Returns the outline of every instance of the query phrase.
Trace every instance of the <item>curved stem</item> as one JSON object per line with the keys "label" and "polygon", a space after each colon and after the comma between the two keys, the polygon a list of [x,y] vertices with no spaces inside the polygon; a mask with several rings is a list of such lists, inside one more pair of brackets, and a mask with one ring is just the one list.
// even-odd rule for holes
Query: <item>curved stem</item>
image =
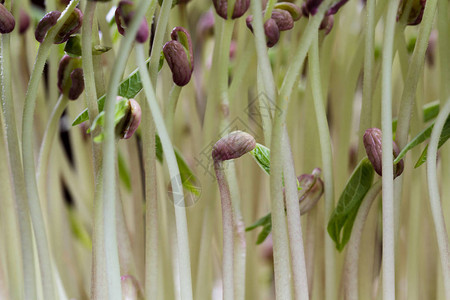
{"label": "curved stem", "polygon": [[42,197],[46,197],[46,193],[42,193],[46,191],[45,184],[45,179],[47,175],[48,165],[49,160],[53,143],[57,129],[59,128],[58,124],[61,117],[68,103],[68,99],[65,95],[61,94],[51,114],[45,130],[39,153],[37,173],[38,181],[38,187]]}
{"label": "curved stem", "polygon": [[[16,124],[13,98],[12,96],[10,46],[10,34],[1,34],[1,81],[2,109],[4,121],[8,126],[0,130],[5,130],[9,168],[12,180],[11,180],[16,206],[20,236],[20,240],[24,286],[24,291],[24,299],[37,299],[37,294],[35,267],[35,263],[33,251],[33,238],[31,222],[29,216],[29,208],[27,202],[25,183],[22,165],[18,135]],[[10,1],[5,1],[5,7],[9,8]]]}
{"label": "curved stem", "polygon": [[152,113],[155,124],[160,137],[163,150],[167,163],[171,179],[172,191],[173,191],[176,226],[177,230],[178,258],[180,274],[180,293],[183,300],[192,300],[192,285],[190,259],[190,255],[187,226],[185,203],[182,184],[178,167],[172,144],[167,132],[154,92],[146,66],[145,61],[144,50],[142,45],[136,45],[136,54],[140,73],[143,84],[145,94]]}
{"label": "curved stem", "polygon": [[119,53],[123,53],[123,55],[118,56],[113,68],[107,90],[104,107],[105,115],[105,119],[103,149],[103,162],[102,166],[103,174],[103,215],[104,237],[104,245],[106,264],[106,272],[108,292],[108,299],[121,299],[122,291],[121,292],[120,270],[117,243],[115,216],[116,211],[115,206],[116,199],[115,190],[115,166],[116,154],[114,124],[114,116],[115,100],[117,96],[119,83],[128,58],[125,54],[130,52],[136,34],[142,20],[150,3],[149,1],[141,0],[136,8],[136,12],[130,25],[127,29],[125,36],[121,43]]}
{"label": "curved stem", "polygon": [[437,0],[427,0],[425,9],[419,31],[415,48],[411,58],[399,108],[398,119],[398,123],[396,133],[396,140],[399,148],[402,149],[406,144],[408,139],[409,123],[413,107],[417,84],[422,74],[425,54],[428,46],[429,37],[431,32],[437,5]]}
{"label": "curved stem", "polygon": [[42,214],[41,206],[38,193],[35,170],[33,148],[33,130],[34,110],[36,103],[36,98],[39,82],[42,75],[44,66],[55,37],[59,30],[78,4],[78,0],[72,0],[60,17],[55,25],[49,31],[40,46],[38,52],[27,90],[23,114],[22,137],[22,153],[25,183],[33,226],[37,246],[43,291],[44,298],[49,300],[54,299],[56,290],[54,283],[52,263],[44,220]]}
{"label": "curved stem", "polygon": [[450,299],[450,267],[448,237],[440,199],[437,175],[436,165],[438,145],[440,138],[441,132],[450,114],[450,98],[449,98],[436,119],[432,132],[428,148],[427,159],[427,178],[431,209],[436,232],[437,240],[438,244],[445,291],[446,299]]}
{"label": "curved stem", "polygon": [[294,299],[303,300],[308,300],[309,298],[308,284],[305,260],[305,256],[303,242],[301,221],[300,218],[300,209],[298,197],[297,179],[292,158],[291,148],[286,127],[284,127],[283,147],[282,150],[284,164],[283,168],[284,172],[286,201],[286,207],[288,228],[291,263],[294,288]]}
{"label": "curved stem", "polygon": [[382,204],[383,226],[383,242],[382,246],[383,268],[382,278],[383,292],[383,300],[391,300],[395,299],[395,256],[394,221],[394,193],[393,170],[392,115],[392,65],[394,37],[396,17],[399,1],[397,0],[390,0],[385,21],[384,43],[382,61],[382,79],[381,128],[383,133],[382,138],[382,166],[383,174],[382,178],[383,194]]}
{"label": "curved stem", "polygon": [[234,278],[233,265],[234,243],[233,216],[231,199],[230,190],[223,170],[223,166],[222,162],[215,162],[214,167],[221,197],[223,232],[223,244],[222,267],[223,297],[224,300],[230,300],[234,299]]}
{"label": "curved stem", "polygon": [[344,270],[344,280],[345,300],[359,300],[358,285],[358,273],[359,259],[360,245],[362,234],[367,217],[373,202],[381,190],[382,185],[382,181],[377,181],[369,190],[365,196],[358,210],[358,212],[354,222],[352,232],[347,247],[347,252],[345,257]]}

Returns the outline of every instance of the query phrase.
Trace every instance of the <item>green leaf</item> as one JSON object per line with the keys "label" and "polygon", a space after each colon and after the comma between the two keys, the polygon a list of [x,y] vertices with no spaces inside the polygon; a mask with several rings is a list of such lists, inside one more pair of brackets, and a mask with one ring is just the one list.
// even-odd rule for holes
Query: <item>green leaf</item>
{"label": "green leaf", "polygon": [[[130,109],[129,102],[127,99],[123,99],[119,101],[118,101],[115,106],[115,111],[114,122],[115,126],[121,122]],[[94,121],[91,127],[88,129],[87,133],[89,133],[94,130],[97,126],[99,126],[103,127],[104,123],[104,111],[102,111],[97,117]],[[104,138],[103,132],[100,132],[97,136],[93,137],[95,142],[99,142],[103,141],[103,136]]]}
{"label": "green leaf", "polygon": [[[136,69],[125,79],[119,84],[118,93],[119,96],[130,99],[135,97],[142,89],[142,85],[138,69]],[[86,108],[78,115],[72,123],[72,127],[78,125],[88,120],[89,120],[88,110]],[[97,101],[99,112],[102,112],[104,108],[104,103],[107,95],[102,95]],[[149,64],[149,59],[147,59],[146,63]]]}
{"label": "green leaf", "polygon": [[270,175],[270,149],[258,143],[257,143],[255,148],[250,152],[253,157],[258,164],[266,173]]}
{"label": "green leaf", "polygon": [[[438,149],[443,146],[443,145],[450,137],[450,115],[447,119],[442,131],[440,137],[438,144]],[[423,151],[420,157],[415,166],[415,168],[420,167],[418,166],[422,165],[425,161],[426,163],[427,155],[428,144]]]}
{"label": "green leaf", "polygon": [[[402,150],[394,161],[394,164],[397,164],[406,154],[410,150],[420,144],[426,140],[431,136],[432,130],[434,126],[434,122],[421,132],[406,145]],[[438,147],[440,148],[445,142],[449,137],[450,133],[450,117],[447,119],[440,137],[440,139]],[[426,161],[427,146],[422,153],[422,154],[415,166],[416,168],[422,164]]]}
{"label": "green leaf", "polygon": [[[190,192],[197,196],[201,195],[200,194],[200,189],[197,185],[198,180],[189,167],[182,156],[178,149],[174,148],[176,158],[180,173],[180,175],[183,187]],[[162,154],[162,149],[161,151],[161,156]]]}
{"label": "green leaf", "polygon": [[271,213],[270,213],[265,216],[259,219],[253,224],[246,228],[246,231],[250,231],[258,227],[263,227],[262,231],[260,233],[257,238],[256,244],[258,245],[262,243],[267,237],[270,233],[272,228],[272,224]]}
{"label": "green leaf", "polygon": [[362,200],[370,188],[371,187],[374,175],[374,168],[366,156],[360,162],[349,179],[339,199],[338,203],[331,216],[327,228],[327,230],[331,238],[335,241],[337,250],[342,251],[350,237],[354,221]]}
{"label": "green leaf", "polygon": [[435,118],[436,118],[439,113],[440,108],[439,107],[440,101],[438,100],[431,102],[424,105],[423,108],[423,118],[424,122],[427,122]]}
{"label": "green leaf", "polygon": [[120,151],[118,151],[118,167],[119,177],[122,182],[125,186],[128,191],[131,191],[132,187],[131,186],[131,181],[130,172],[127,167],[125,160],[122,155]]}

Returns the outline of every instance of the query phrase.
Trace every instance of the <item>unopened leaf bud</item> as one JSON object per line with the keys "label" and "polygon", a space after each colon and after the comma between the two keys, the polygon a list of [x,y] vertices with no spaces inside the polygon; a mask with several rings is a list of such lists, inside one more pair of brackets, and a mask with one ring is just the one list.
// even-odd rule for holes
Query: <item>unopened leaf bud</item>
{"label": "unopened leaf bud", "polygon": [[299,200],[300,206],[300,210],[301,214],[305,214],[313,208],[324,193],[324,186],[323,182],[319,177],[321,172],[319,168],[316,168],[312,174],[303,174],[298,177],[299,186],[301,187],[300,194],[301,195]]}
{"label": "unopened leaf bud", "polygon": [[331,32],[331,31],[333,27],[334,23],[334,19],[333,15],[329,15],[325,16],[321,23],[319,27],[319,30],[324,30],[326,36],[327,35]]}
{"label": "unopened leaf bud", "polygon": [[[380,129],[376,128],[371,128],[366,130],[363,139],[364,146],[368,157],[374,169],[378,175],[382,176],[382,133]],[[402,174],[404,167],[404,163],[402,159],[398,164],[394,165],[394,178]],[[396,143],[393,140],[393,152],[394,158],[397,157],[400,151]]]}
{"label": "unopened leaf bud", "polygon": [[[122,35],[125,35],[125,27],[129,26],[135,14],[135,7],[133,2],[129,0],[123,0],[119,2],[119,3],[117,8],[115,12],[115,19],[119,33]],[[140,43],[144,43],[148,39],[149,35],[149,30],[148,23],[144,17],[136,34],[136,42]]]}
{"label": "unopened leaf bud", "polygon": [[0,4],[0,33],[2,34],[6,34],[12,32],[15,26],[15,20],[13,16],[9,10],[2,4]]}
{"label": "unopened leaf bud", "polygon": [[128,114],[128,118],[127,125],[123,133],[123,139],[127,139],[131,138],[139,126],[141,121],[141,115],[142,115],[140,106],[138,102],[133,99],[129,99],[128,104],[130,108],[130,110]]}
{"label": "unopened leaf bud", "polygon": [[256,146],[256,142],[253,136],[245,132],[239,131],[235,131],[222,138],[213,146],[212,155],[213,160],[217,163],[220,162],[238,158],[254,149]]}
{"label": "unopened leaf bud", "polygon": [[[245,13],[248,9],[250,5],[250,0],[236,0],[231,18],[234,19],[238,18],[245,14]],[[216,11],[219,16],[225,19],[228,19],[228,0],[213,0],[213,3]]]}
{"label": "unopened leaf bud", "polygon": [[163,52],[164,56],[167,61],[172,73],[174,83],[179,86],[183,86],[189,83],[193,70],[194,65],[193,58],[193,53],[191,39],[189,33],[182,27],[175,27],[172,31],[171,36],[172,40],[166,43],[163,47]]}
{"label": "unopened leaf bud", "polygon": [[83,70],[80,68],[81,64],[81,60],[78,58],[74,58],[67,55],[64,55],[60,62],[57,74],[58,78],[58,83],[57,81],[58,88],[62,94],[65,94],[69,100],[76,100],[81,95],[84,90],[84,83]]}
{"label": "unopened leaf bud", "polygon": [[266,37],[267,45],[267,47],[271,48],[272,47],[277,43],[280,37],[280,30],[275,20],[271,18],[264,23],[264,29]]}

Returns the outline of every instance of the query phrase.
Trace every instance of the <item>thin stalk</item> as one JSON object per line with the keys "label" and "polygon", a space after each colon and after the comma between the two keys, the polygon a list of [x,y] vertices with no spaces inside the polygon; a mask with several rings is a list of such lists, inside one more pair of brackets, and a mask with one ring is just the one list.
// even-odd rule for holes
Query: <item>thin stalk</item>
{"label": "thin stalk", "polygon": [[182,87],[179,86],[175,84],[173,84],[169,94],[169,98],[165,111],[164,115],[167,129],[169,134],[172,139],[174,138],[174,134],[173,130],[174,124],[174,117],[179,97]]}
{"label": "thin stalk", "polygon": [[[285,211],[282,196],[282,171],[283,167],[282,152],[282,144],[283,128],[287,113],[287,105],[295,82],[299,74],[309,47],[314,37],[317,33],[318,29],[324,15],[325,11],[332,1],[330,0],[325,0],[321,5],[316,15],[311,18],[305,31],[300,40],[298,51],[286,74],[280,93],[276,103],[277,108],[280,112],[274,116],[271,140],[271,174],[270,179],[271,195],[272,227],[274,254],[274,266],[276,295],[278,299],[292,299],[291,290],[289,256],[289,244],[287,233]],[[326,256],[327,267],[326,274],[327,278],[326,283],[326,290],[330,292],[331,296],[326,299],[335,299],[334,268],[334,254]],[[329,248],[333,251],[333,244],[329,237],[330,243]]]}
{"label": "thin stalk", "polygon": [[[103,175],[101,167],[102,165],[102,149],[100,144],[96,143],[91,138],[91,143],[93,159],[95,188],[94,193],[93,235],[92,240],[93,244],[91,278],[91,297],[94,299],[102,299],[107,297],[107,291],[105,273],[106,265],[104,251],[104,240],[102,238],[104,234],[102,220],[103,205],[102,196],[102,185]],[[85,97],[88,109],[90,124],[92,124],[99,112],[97,104],[97,97],[95,81],[94,65],[92,53],[92,38],[93,22],[96,9],[96,1],[86,1],[86,6],[84,12],[84,18],[82,28],[82,63],[85,86]],[[91,134],[92,138],[96,133],[96,130]]]}
{"label": "thin stalk", "polygon": [[[29,216],[29,210],[26,193],[24,176],[23,172],[18,134],[16,124],[14,106],[11,87],[12,87],[11,81],[10,34],[1,34],[1,84],[2,110],[4,123],[8,125],[1,129],[6,133],[7,154],[9,159],[8,162],[11,178],[12,189],[16,205],[20,235],[20,241],[22,261],[23,279],[23,289],[19,292],[27,299],[37,299],[37,293],[35,267],[35,263],[33,251],[33,238],[31,222]],[[5,8],[10,9],[10,1],[5,1]]]}
{"label": "thin stalk", "polygon": [[399,1],[394,0],[389,2],[385,22],[382,62],[382,88],[381,111],[381,128],[383,133],[382,140],[382,167],[383,173],[382,180],[383,196],[382,200],[383,238],[382,248],[383,266],[382,276],[383,296],[384,300],[395,300],[395,249],[394,216],[394,193],[393,170],[392,115],[392,66],[394,37],[396,21],[396,17]]}
{"label": "thin stalk", "polygon": [[450,113],[450,98],[448,98],[444,106],[436,119],[432,132],[428,148],[427,159],[427,178],[430,201],[430,205],[436,232],[437,239],[440,257],[441,267],[443,275],[443,282],[445,290],[446,299],[450,299],[450,269],[448,237],[440,199],[436,165],[438,145],[443,127]]}
{"label": "thin stalk", "polygon": [[115,100],[117,96],[119,83],[128,58],[125,54],[130,52],[137,31],[150,3],[151,2],[142,0],[137,5],[136,12],[130,25],[121,43],[119,51],[122,55],[118,56],[113,68],[107,90],[104,107],[105,115],[103,150],[103,162],[102,166],[103,174],[103,215],[104,237],[104,245],[106,264],[106,271],[108,294],[108,299],[121,299],[122,291],[120,277],[120,270],[117,243],[115,216],[116,212],[115,205],[116,201],[115,188],[115,168],[116,154],[114,124],[114,116]]}
{"label": "thin stalk", "polygon": [[309,300],[309,295],[308,284],[306,268],[304,248],[303,244],[302,229],[300,217],[300,209],[298,197],[297,179],[292,158],[291,148],[287,131],[285,126],[283,141],[283,159],[284,163],[283,170],[285,181],[286,206],[289,240],[291,264],[292,268],[292,276],[294,288],[294,299],[303,300]]}
{"label": "thin stalk", "polygon": [[23,114],[22,137],[22,153],[25,183],[33,226],[37,246],[43,291],[44,298],[50,300],[55,298],[55,290],[53,271],[51,257],[44,220],[42,215],[41,204],[39,198],[36,180],[33,148],[33,130],[34,110],[36,103],[36,97],[40,79],[42,75],[44,66],[55,37],[59,30],[78,4],[79,0],[72,0],[63,12],[55,25],[49,31],[40,46],[38,52],[27,90]]}
{"label": "thin stalk", "polygon": [[69,101],[67,97],[63,94],[61,94],[54,108],[53,109],[46,127],[42,143],[40,149],[39,153],[37,173],[38,183],[38,187],[42,197],[47,197],[46,192],[46,183],[45,179],[48,174],[48,164],[55,135],[59,127],[59,121]]}
{"label": "thin stalk", "polygon": [[214,167],[221,197],[222,214],[223,232],[223,245],[222,264],[223,300],[230,300],[234,299],[234,271],[233,267],[234,253],[234,238],[232,205],[230,191],[227,180],[223,171],[223,162],[215,162]]}
{"label": "thin stalk", "polygon": [[187,226],[186,213],[184,197],[179,170],[171,141],[169,137],[159,108],[145,63],[144,49],[142,45],[136,45],[136,53],[137,59],[145,94],[147,98],[157,130],[159,134],[170,174],[175,207],[175,215],[177,234],[178,254],[178,258],[180,274],[180,293],[183,300],[192,300],[192,285],[190,259],[190,255]]}
{"label": "thin stalk", "polygon": [[227,127],[228,123],[229,115],[229,102],[228,83],[228,79],[229,51],[233,32],[234,22],[233,20],[223,20],[220,18],[222,25],[222,29],[219,42],[218,65],[217,75],[218,87],[220,98],[220,106],[222,114],[223,119],[221,121],[221,130]]}
{"label": "thin stalk", "polygon": [[241,204],[237,179],[235,165],[233,161],[229,161],[225,172],[225,176],[228,183],[231,199],[233,219],[233,224],[236,243],[234,243],[233,266],[234,299],[239,300],[245,300],[246,269],[246,248],[247,250],[245,235],[245,226],[240,207]]}
{"label": "thin stalk", "polygon": [[359,132],[358,137],[360,138],[360,142],[358,146],[358,158],[361,158],[365,152],[362,142],[362,137],[366,129],[370,128],[372,121],[371,114],[374,77],[375,74],[374,69],[374,46],[375,24],[375,14],[376,0],[367,0],[366,5],[366,11],[365,38],[365,42],[363,84],[363,89],[362,104],[360,116]]}
{"label": "thin stalk", "polygon": [[158,204],[157,191],[156,168],[156,155],[155,136],[156,130],[147,103],[141,105],[143,113],[142,125],[142,149],[144,149],[143,154],[145,178],[145,200],[146,206],[145,227],[145,295],[146,299],[160,299],[158,296],[164,292],[158,290],[158,278],[160,267],[159,259],[158,224]]}
{"label": "thin stalk", "polygon": [[[320,70],[318,37],[317,33],[312,42],[311,48],[309,52],[309,71],[311,75],[311,85],[319,135],[321,155],[322,159],[322,166],[324,177],[325,216],[325,229],[328,223],[328,219],[334,207],[334,190],[333,167],[333,162],[331,140],[323,97],[322,92]],[[329,289],[331,299],[335,299],[335,294],[336,292],[334,251],[331,239],[330,239],[329,235],[325,234],[325,258],[330,260],[327,267],[327,261],[326,264],[326,277],[330,271],[331,272],[330,276],[326,282],[327,292]],[[327,244],[331,242],[331,246]]]}
{"label": "thin stalk", "polygon": [[365,196],[360,206],[355,220],[353,226],[352,232],[347,247],[347,252],[345,257],[344,270],[344,284],[345,300],[359,300],[358,285],[358,276],[359,256],[361,240],[364,227],[366,220],[373,202],[381,190],[382,186],[381,181],[378,181],[374,183]]}
{"label": "thin stalk", "polygon": [[449,6],[448,1],[443,0],[439,0],[438,18],[437,23],[439,35],[439,43],[438,47],[439,51],[440,69],[440,92],[439,92],[441,99],[446,99],[450,94],[450,59],[448,54],[448,50],[450,46],[450,33],[448,13],[448,8]]}
{"label": "thin stalk", "polygon": [[414,103],[414,99],[418,82],[423,73],[424,60],[433,23],[438,0],[428,0],[426,4],[415,47],[410,62],[404,88],[402,94],[398,115],[398,120],[396,134],[396,141],[399,148],[402,149],[406,144],[408,140],[409,124]]}
{"label": "thin stalk", "polygon": [[[263,24],[261,0],[256,0],[251,2],[251,8],[253,16],[253,29],[255,37],[255,42],[258,64],[258,77],[261,77],[262,84],[258,84],[258,95],[265,95],[269,98],[270,102],[276,103],[276,90],[275,83],[267,51],[266,40]],[[266,113],[261,115],[264,131],[265,143],[269,146],[272,132],[272,116]]]}
{"label": "thin stalk", "polygon": [[[152,84],[156,89],[156,85],[160,55],[163,45],[163,41],[167,26],[172,6],[173,0],[167,0],[163,2],[155,31],[155,34],[151,50],[149,68],[149,72]],[[153,9],[154,7],[152,4],[151,6]]]}

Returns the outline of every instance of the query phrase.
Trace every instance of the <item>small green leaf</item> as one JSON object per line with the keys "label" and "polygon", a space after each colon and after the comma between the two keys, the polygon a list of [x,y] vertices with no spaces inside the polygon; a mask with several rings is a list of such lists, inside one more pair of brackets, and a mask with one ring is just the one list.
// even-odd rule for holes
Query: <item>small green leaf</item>
{"label": "small green leaf", "polygon": [[155,138],[156,156],[159,162],[162,163],[163,161],[163,151],[161,141],[159,135],[156,134]]}
{"label": "small green leaf", "polygon": [[[409,143],[402,150],[394,161],[394,164],[398,163],[406,154],[410,150],[416,146],[420,144],[426,140],[431,136],[432,130],[434,126],[434,122],[421,132]],[[447,119],[440,137],[438,148],[442,146],[450,136],[450,117]],[[422,164],[426,161],[427,146],[422,153],[422,154],[415,166],[416,168]]]}
{"label": "small green leaf", "polygon": [[423,108],[423,118],[424,122],[427,122],[435,118],[436,118],[439,113],[440,108],[439,107],[440,101],[438,100],[431,102],[424,105]]}
{"label": "small green leaf", "polygon": [[268,223],[271,222],[271,213],[270,213],[265,216],[257,220],[256,222],[249,226],[244,230],[249,231],[250,231],[260,226],[264,226]]}
{"label": "small green leaf", "polygon": [[200,194],[200,188],[196,185],[198,181],[196,177],[185,161],[178,149],[175,148],[175,154],[180,173],[180,175],[183,187],[190,192],[197,196],[201,195]]}
{"label": "small green leaf", "polygon": [[258,164],[266,173],[270,175],[270,149],[258,143],[257,143],[255,148],[250,152],[255,160]]}
{"label": "small green leaf", "polygon": [[[128,99],[134,98],[142,89],[142,85],[138,69],[136,69],[125,79],[119,84],[118,95]],[[88,110],[86,108],[78,115],[72,123],[72,127],[78,125],[88,120],[89,120]],[[97,101],[99,112],[102,112],[104,108],[104,103],[107,95],[102,95]],[[147,59],[146,63],[149,64],[149,59]]]}
{"label": "small green leaf", "polygon": [[[438,144],[438,149],[443,146],[443,145],[450,137],[450,115],[447,119],[442,131],[440,137]],[[418,166],[422,165],[425,161],[426,163],[427,155],[428,144],[423,151],[420,157],[415,166],[415,168],[420,167]]]}
{"label": "small green leaf", "polygon": [[337,250],[342,251],[350,237],[353,225],[357,212],[364,197],[370,188],[371,187],[374,175],[374,168],[366,156],[360,162],[349,179],[339,199],[338,203],[331,216],[327,228],[327,230],[331,238],[335,241]]}
{"label": "small green leaf", "polygon": [[246,231],[250,231],[258,227],[263,227],[262,231],[260,233],[257,238],[256,244],[258,245],[262,243],[267,237],[270,233],[272,228],[272,224],[271,213],[270,213],[265,216],[257,220],[256,222],[245,229]]}
{"label": "small green leaf", "polygon": [[[115,126],[120,122],[121,122],[129,110],[130,109],[129,105],[129,101],[127,99],[123,99],[119,101],[118,101],[115,106],[115,114],[114,118]],[[102,111],[97,117],[94,121],[92,125],[88,130],[87,133],[89,133],[94,130],[97,126],[99,126],[103,127],[104,123],[104,111]],[[103,141],[104,134],[101,131],[97,136],[93,137],[95,142],[99,142]]]}
{"label": "small green leaf", "polygon": [[258,235],[256,243],[258,245],[262,243],[263,243],[270,233],[272,229],[272,224],[270,221],[270,223],[264,226],[263,229],[259,235]]}

